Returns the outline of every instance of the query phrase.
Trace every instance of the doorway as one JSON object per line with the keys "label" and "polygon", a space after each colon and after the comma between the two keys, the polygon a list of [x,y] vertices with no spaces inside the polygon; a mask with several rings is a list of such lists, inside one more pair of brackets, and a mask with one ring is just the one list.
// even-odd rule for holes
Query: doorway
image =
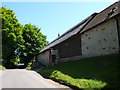
{"label": "doorway", "polygon": [[55,63],[56,57],[56,55],[52,55],[52,62]]}

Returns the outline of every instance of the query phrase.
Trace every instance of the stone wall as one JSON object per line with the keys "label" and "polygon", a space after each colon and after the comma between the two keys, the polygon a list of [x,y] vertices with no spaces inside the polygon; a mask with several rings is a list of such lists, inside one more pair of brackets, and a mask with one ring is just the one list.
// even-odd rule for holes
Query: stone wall
{"label": "stone wall", "polygon": [[38,55],[37,58],[38,62],[39,62],[44,65],[47,65],[47,67],[50,63],[50,51],[49,50],[44,52],[43,52]]}
{"label": "stone wall", "polygon": [[96,56],[108,54],[114,53],[118,52],[119,48],[118,38],[117,27],[116,20],[114,19],[110,19],[112,20],[108,20],[108,21],[103,23],[100,25],[99,25],[94,28],[93,28],[86,32],[81,35],[82,49],[82,55],[85,56]]}

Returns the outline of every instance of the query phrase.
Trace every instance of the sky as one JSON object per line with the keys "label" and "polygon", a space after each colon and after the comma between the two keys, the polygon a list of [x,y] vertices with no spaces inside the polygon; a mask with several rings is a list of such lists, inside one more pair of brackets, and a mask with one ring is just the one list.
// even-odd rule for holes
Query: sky
{"label": "sky", "polygon": [[58,32],[61,35],[68,30],[89,16],[93,13],[95,12],[99,12],[106,8],[110,5],[114,3],[116,1],[112,1],[110,2],[2,2],[2,6],[4,6],[12,10],[16,13],[16,16],[19,22],[23,25],[30,23],[37,26],[39,28],[41,28],[41,32],[45,35],[47,36],[47,41],[51,42],[52,41],[58,37]]}

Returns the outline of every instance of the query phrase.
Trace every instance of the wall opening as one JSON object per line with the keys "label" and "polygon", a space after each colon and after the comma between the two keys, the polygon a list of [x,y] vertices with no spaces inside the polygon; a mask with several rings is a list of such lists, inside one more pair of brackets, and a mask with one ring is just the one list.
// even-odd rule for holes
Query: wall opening
{"label": "wall opening", "polygon": [[52,55],[52,62],[55,63],[56,57],[56,55]]}
{"label": "wall opening", "polygon": [[116,19],[116,23],[117,27],[118,36],[119,48],[119,53],[120,51],[120,18],[119,20],[120,17]]}

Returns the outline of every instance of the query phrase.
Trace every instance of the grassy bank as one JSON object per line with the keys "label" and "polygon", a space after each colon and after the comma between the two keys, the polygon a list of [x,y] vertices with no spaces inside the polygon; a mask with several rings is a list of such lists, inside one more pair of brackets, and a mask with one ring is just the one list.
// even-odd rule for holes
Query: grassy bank
{"label": "grassy bank", "polygon": [[5,70],[5,67],[1,65],[0,66],[0,70]]}
{"label": "grassy bank", "polygon": [[51,78],[61,83],[68,84],[66,85],[71,85],[78,88],[120,88],[119,83],[120,85],[119,70],[119,65],[120,55],[116,55],[114,56],[106,56],[91,58],[84,59],[77,61],[72,61],[61,63],[58,64],[47,69],[42,70],[40,73],[43,76],[49,78]]}

